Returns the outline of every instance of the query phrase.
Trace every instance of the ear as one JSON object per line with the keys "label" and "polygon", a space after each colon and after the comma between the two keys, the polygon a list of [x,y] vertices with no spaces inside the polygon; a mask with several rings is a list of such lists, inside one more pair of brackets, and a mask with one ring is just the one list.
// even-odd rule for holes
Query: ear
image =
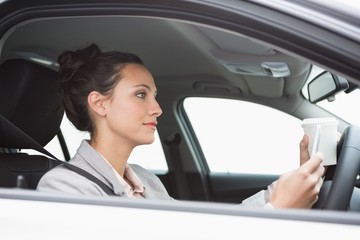
{"label": "ear", "polygon": [[107,99],[103,95],[96,91],[92,91],[88,96],[88,104],[91,110],[95,113],[101,116],[106,116],[106,109],[104,103],[104,101]]}

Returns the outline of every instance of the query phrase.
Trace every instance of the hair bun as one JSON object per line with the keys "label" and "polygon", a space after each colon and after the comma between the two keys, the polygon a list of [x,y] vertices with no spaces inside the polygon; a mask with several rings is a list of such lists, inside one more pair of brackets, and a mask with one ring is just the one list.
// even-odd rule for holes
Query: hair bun
{"label": "hair bun", "polygon": [[66,51],[59,56],[58,58],[58,62],[60,66],[59,72],[62,84],[66,84],[76,73],[79,68],[88,62],[89,62],[94,59],[102,53],[99,47],[95,44],[92,44],[87,47],[79,50],[73,51]]}

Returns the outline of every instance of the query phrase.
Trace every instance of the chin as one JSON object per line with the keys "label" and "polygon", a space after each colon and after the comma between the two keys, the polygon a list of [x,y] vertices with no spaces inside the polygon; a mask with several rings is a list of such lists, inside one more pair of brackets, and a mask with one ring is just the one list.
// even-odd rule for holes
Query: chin
{"label": "chin", "polygon": [[148,145],[153,143],[155,139],[153,138],[149,139],[144,140],[146,141],[139,142],[138,146],[139,145]]}

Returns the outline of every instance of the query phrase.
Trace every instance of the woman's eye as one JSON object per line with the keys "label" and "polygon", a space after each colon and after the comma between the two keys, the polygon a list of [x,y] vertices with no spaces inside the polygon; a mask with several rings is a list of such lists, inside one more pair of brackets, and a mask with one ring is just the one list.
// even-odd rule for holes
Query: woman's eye
{"label": "woman's eye", "polygon": [[137,93],[136,96],[143,99],[144,97],[145,99],[146,93],[144,92],[139,92],[141,93]]}

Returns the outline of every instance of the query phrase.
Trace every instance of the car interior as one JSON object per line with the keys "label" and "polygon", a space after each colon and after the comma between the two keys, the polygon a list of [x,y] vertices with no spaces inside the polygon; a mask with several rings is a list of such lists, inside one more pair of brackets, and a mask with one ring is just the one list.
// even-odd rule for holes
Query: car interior
{"label": "car interior", "polygon": [[[54,138],[58,138],[63,154],[63,162],[71,159],[67,149],[71,143],[64,140],[60,126],[65,113],[60,106],[59,88],[57,84],[57,56],[65,50],[74,50],[95,42],[105,51],[116,50],[135,53],[142,59],[153,75],[157,85],[159,94],[158,99],[163,111],[158,129],[159,135],[168,167],[168,172],[157,174],[173,198],[188,200],[238,203],[262,189],[279,177],[275,174],[242,174],[210,173],[197,139],[186,115],[182,112],[183,99],[190,97],[206,97],[242,100],[271,107],[300,119],[316,116],[330,117],[329,113],[309,102],[302,94],[301,90],[307,81],[313,67],[312,62],[278,47],[230,30],[211,27],[201,24],[165,18],[133,16],[90,15],[80,17],[76,16],[35,18],[24,22],[20,21],[6,31],[1,40],[0,71],[0,113],[5,119],[0,122],[0,134],[7,137],[0,138],[0,186],[11,188],[17,187],[35,189],[38,181],[44,173],[60,163],[47,154],[30,154],[22,152],[22,149],[42,149]],[[341,133],[350,125],[339,118],[338,128]]]}
{"label": "car interior", "polygon": [[[57,72],[33,62],[22,59],[10,59],[0,65],[1,101],[2,117],[0,131],[2,137],[0,145],[3,150],[0,154],[0,183],[1,187],[16,188],[14,187],[35,189],[39,180],[43,174],[60,163],[43,155],[38,154],[32,155],[20,152],[21,149],[28,148],[33,148],[37,146],[43,147],[55,137],[59,131],[64,110],[60,107],[61,101]],[[28,139],[33,139],[34,144]]]}

